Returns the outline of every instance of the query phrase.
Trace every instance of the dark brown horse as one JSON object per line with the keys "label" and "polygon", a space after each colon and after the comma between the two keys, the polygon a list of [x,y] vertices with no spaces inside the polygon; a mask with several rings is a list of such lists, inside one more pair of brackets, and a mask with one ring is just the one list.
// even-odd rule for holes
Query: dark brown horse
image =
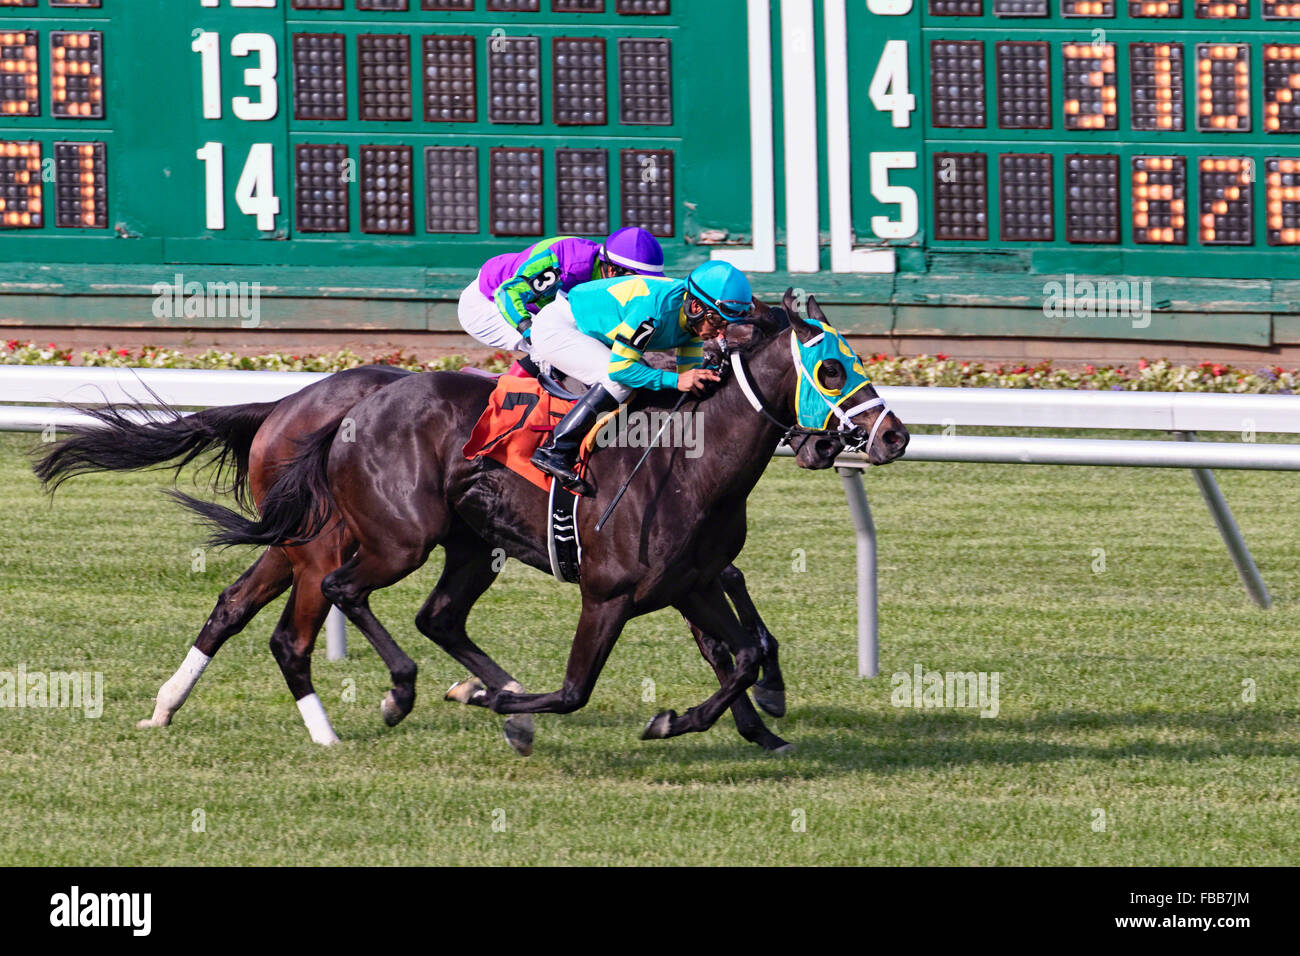
{"label": "dark brown horse", "polygon": [[[627,619],[673,605],[698,629],[699,646],[719,677],[720,690],[682,715],[667,710],[652,718],[642,737],[661,738],[707,729],[731,706],[742,736],[770,750],[788,746],[765,727],[745,695],[758,676],[763,650],[728,606],[718,577],[740,552],[745,536],[745,502],[783,436],[791,438],[802,468],[829,468],[848,440],[864,447],[871,462],[882,464],[902,455],[909,437],[901,422],[879,403],[858,412],[851,431],[812,431],[795,426],[798,345],[830,333],[848,348],[835,331],[776,309],[755,319],[760,332],[731,362],[735,372],[711,398],[689,403],[707,440],[706,452],[694,460],[672,447],[656,448],[630,484],[625,503],[597,535],[595,521],[642,454],[635,448],[605,448],[592,458],[589,473],[598,495],[579,510],[577,522],[583,547],[580,618],[561,689],[531,695],[470,639],[464,626],[472,606],[497,577],[494,548],[544,572],[549,569],[544,492],[492,461],[466,461],[460,452],[493,386],[471,375],[440,373],[406,378],[369,396],[348,412],[355,429],[345,440],[334,427],[317,431],[261,499],[262,518],[256,522],[221,507],[193,501],[192,506],[216,526],[215,543],[294,547],[330,531],[339,515],[357,549],[339,569],[325,576],[321,588],[385,657],[402,653],[369,607],[369,596],[420,568],[436,545],[445,548],[445,571],[416,622],[421,630],[482,681],[485,690],[470,700],[509,715],[573,711],[584,705]],[[636,397],[632,411],[667,407],[665,397],[652,391]],[[867,385],[855,398],[855,409],[873,394]],[[809,300],[810,316],[823,319],[814,299]],[[837,362],[829,361],[821,372],[834,376]]]}
{"label": "dark brown horse", "polygon": [[[229,473],[229,490],[247,506],[260,502],[305,435],[342,425],[349,410],[367,396],[414,373],[384,366],[371,366],[338,373],[277,402],[209,409],[187,416],[152,413],[153,422],[142,424],[129,414],[144,409],[122,406],[86,409],[98,424],[79,429],[44,455],[35,470],[51,490],[73,475],[102,470],[129,470],[167,465],[177,469],[208,454],[215,454],[218,475]],[[311,684],[310,655],[329,606],[319,589],[324,575],[338,568],[354,546],[343,527],[334,527],[301,547],[269,547],[236,582],[223,591],[180,670],[160,690],[153,716],[139,722],[141,726],[166,726],[186,699],[208,662],[229,638],[240,632],[262,608],[292,586],[293,590],[271,640],[271,650],[315,740],[329,744],[336,739]],[[763,680],[755,688],[755,700],[769,713],[781,717],[786,703],[775,643],[745,589],[743,574],[732,565],[722,571],[721,583],[747,628],[761,641],[765,650]],[[415,665],[407,656],[389,652],[385,658],[395,685],[382,707],[386,722],[393,726],[406,715],[414,701]],[[475,689],[465,684],[458,689],[458,700]]]}

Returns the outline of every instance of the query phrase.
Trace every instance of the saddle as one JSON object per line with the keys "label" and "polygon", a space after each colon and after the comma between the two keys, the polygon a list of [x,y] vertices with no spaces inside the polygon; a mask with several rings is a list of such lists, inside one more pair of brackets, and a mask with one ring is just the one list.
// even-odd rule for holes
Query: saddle
{"label": "saddle", "polygon": [[[562,582],[576,582],[579,578],[581,548],[578,539],[576,510],[581,496],[564,492],[553,479],[532,465],[530,457],[580,397],[564,388],[551,377],[543,374],[534,377],[515,375],[511,373],[495,376],[496,385],[462,452],[468,461],[486,457],[498,462],[548,494],[548,549],[553,575]],[[592,447],[588,440],[579,461],[579,469],[584,467]],[[475,370],[473,374],[488,376],[492,374]]]}

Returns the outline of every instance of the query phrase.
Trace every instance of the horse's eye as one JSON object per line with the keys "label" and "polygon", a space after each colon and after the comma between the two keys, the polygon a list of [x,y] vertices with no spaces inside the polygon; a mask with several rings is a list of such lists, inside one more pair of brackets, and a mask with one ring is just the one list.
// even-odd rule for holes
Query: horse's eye
{"label": "horse's eye", "polygon": [[843,364],[839,361],[834,359],[829,359],[819,365],[817,373],[817,379],[820,386],[827,391],[835,391],[841,388],[846,383],[847,377]]}

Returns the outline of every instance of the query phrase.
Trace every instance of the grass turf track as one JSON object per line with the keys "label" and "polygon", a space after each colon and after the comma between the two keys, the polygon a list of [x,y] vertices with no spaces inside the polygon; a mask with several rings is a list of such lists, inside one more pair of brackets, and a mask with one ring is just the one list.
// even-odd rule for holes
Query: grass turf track
{"label": "grass turf track", "polygon": [[[882,679],[855,678],[853,540],[838,479],[776,460],[751,499],[749,544],[739,560],[762,612],[781,641],[792,709],[772,726],[800,749],[775,758],[740,740],[727,715],[710,733],[648,743],[636,738],[652,713],[696,704],[716,686],[677,615],[667,610],[629,624],[587,708],[571,716],[540,716],[535,756],[519,759],[500,737],[501,717],[439,700],[460,669],[411,624],[442,558],[373,601],[376,611],[420,665],[420,700],[401,727],[384,728],[377,707],[388,680],[378,658],[353,629],[348,661],[315,660],[316,686],[344,743],[329,750],[311,744],[266,645],[282,599],[225,646],[169,730],[136,731],[159,685],[178,664],[219,592],[252,560],[246,549],[207,555],[205,572],[190,571],[201,531],[160,495],[161,475],[98,475],[70,483],[50,507],[22,458],[36,436],[0,435],[0,671],[102,670],[106,709],[98,721],[64,710],[0,709],[0,859],[19,864],[1281,864],[1299,860],[1297,763],[1300,746],[1300,487],[1294,474],[1223,472],[1218,477],[1278,603],[1269,613],[1250,606],[1189,474],[1181,471],[908,463],[873,471],[866,479],[880,532]],[[558,686],[576,617],[576,592],[513,562],[471,616],[470,631],[534,691]],[[928,669],[1000,671],[1000,715],[892,707],[889,675],[920,663]],[[1105,572],[1093,573],[1094,548],[1105,548]],[[191,831],[194,810],[205,811],[206,832]],[[1242,702],[1245,678],[1258,687],[1254,703]],[[795,549],[805,550],[806,572],[794,572]],[[794,810],[805,811],[806,832],[793,829]],[[1095,807],[1106,811],[1105,832],[1095,831]]]}

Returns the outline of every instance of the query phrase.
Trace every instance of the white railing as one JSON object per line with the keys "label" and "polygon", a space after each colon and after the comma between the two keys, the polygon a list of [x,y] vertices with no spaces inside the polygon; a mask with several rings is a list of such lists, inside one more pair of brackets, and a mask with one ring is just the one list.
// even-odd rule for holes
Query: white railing
{"label": "white railing", "polygon": [[[1272,601],[1210,468],[1300,470],[1300,444],[1258,443],[1253,438],[1258,433],[1300,434],[1300,396],[922,387],[880,387],[878,391],[906,424],[944,426],[945,435],[914,435],[903,460],[990,463],[1190,468],[1251,597],[1267,609]],[[198,407],[278,400],[324,377],[328,373],[0,366],[0,402],[28,404],[0,405],[0,430],[35,431],[64,428],[90,419],[60,404],[161,400],[173,406]],[[868,465],[860,455],[845,454],[837,462],[857,532],[859,674],[873,677],[878,671],[876,536],[860,473]],[[1171,431],[1180,441],[956,435],[955,428],[974,427],[1028,428]],[[331,659],[345,652],[343,618],[335,609],[326,628]],[[1232,441],[1196,442],[1196,432],[1235,433]]]}

